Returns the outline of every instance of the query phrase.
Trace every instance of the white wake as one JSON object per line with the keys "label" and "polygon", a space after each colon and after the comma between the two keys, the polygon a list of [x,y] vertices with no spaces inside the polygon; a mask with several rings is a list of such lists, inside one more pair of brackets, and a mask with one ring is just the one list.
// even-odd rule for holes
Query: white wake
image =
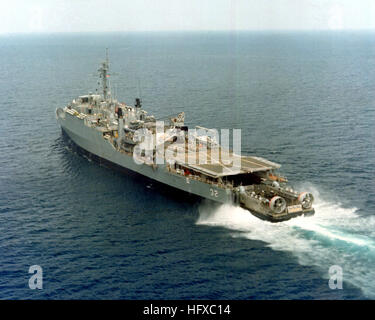
{"label": "white wake", "polygon": [[204,201],[200,206],[197,224],[202,225],[219,226],[233,230],[232,236],[264,241],[271,249],[291,252],[297,257],[300,264],[314,266],[322,273],[323,277],[328,278],[329,266],[336,265],[342,266],[344,285],[346,281],[361,289],[366,296],[373,298],[375,297],[375,248],[375,216],[362,217],[356,214],[357,208],[345,208],[340,205],[321,199],[316,189],[313,195],[317,195],[314,207],[316,212],[314,217],[301,217],[279,223],[272,223],[260,220],[252,215],[246,210],[230,205],[217,206]]}

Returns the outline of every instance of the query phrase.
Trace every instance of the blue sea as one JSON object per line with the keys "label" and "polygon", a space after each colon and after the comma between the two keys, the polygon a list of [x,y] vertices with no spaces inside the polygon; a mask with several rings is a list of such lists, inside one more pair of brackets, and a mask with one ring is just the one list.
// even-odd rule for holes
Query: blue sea
{"label": "blue sea", "polygon": [[[0,35],[0,299],[373,299],[375,295],[375,171],[374,167],[375,79],[375,34],[370,32],[329,31],[325,32],[197,32]],[[80,155],[63,136],[55,118],[55,109],[98,87],[96,73],[99,64],[105,57],[105,48],[109,48],[112,92],[119,100],[133,105],[134,98],[140,96],[147,111],[160,117],[184,111],[187,124],[215,128],[242,129],[242,152],[263,157],[282,164],[281,172],[287,176],[294,187],[314,192],[316,215],[310,218],[299,218],[276,224],[259,220],[243,209],[184,197],[177,193],[161,192],[151,183],[116,172]],[[43,268],[43,289],[29,290],[29,268],[34,264]],[[334,265],[343,268],[343,289],[329,289],[329,268]]]}

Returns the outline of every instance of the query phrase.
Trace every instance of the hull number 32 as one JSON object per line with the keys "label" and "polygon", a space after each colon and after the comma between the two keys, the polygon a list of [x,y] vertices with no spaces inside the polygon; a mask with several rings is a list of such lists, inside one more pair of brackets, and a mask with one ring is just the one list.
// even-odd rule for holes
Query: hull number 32
{"label": "hull number 32", "polygon": [[218,190],[216,190],[212,188],[210,188],[210,193],[212,197],[216,197],[217,199],[218,195]]}

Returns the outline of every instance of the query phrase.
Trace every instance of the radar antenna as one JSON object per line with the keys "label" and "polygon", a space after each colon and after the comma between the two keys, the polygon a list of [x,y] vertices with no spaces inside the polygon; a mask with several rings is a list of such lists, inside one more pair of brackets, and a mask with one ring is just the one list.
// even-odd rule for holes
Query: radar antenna
{"label": "radar antenna", "polygon": [[108,75],[109,67],[108,48],[106,48],[106,59],[103,63],[102,61],[101,67],[98,70],[102,82],[103,92],[103,97],[106,102],[109,96],[110,96],[110,92],[108,89],[108,81],[109,73]]}

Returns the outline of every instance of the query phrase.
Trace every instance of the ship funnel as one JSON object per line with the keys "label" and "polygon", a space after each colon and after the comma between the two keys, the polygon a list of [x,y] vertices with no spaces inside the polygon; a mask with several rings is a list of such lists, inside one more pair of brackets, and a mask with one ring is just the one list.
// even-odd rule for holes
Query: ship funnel
{"label": "ship funnel", "polygon": [[135,107],[137,108],[141,108],[142,104],[141,106],[141,99],[140,98],[136,98],[135,101]]}

